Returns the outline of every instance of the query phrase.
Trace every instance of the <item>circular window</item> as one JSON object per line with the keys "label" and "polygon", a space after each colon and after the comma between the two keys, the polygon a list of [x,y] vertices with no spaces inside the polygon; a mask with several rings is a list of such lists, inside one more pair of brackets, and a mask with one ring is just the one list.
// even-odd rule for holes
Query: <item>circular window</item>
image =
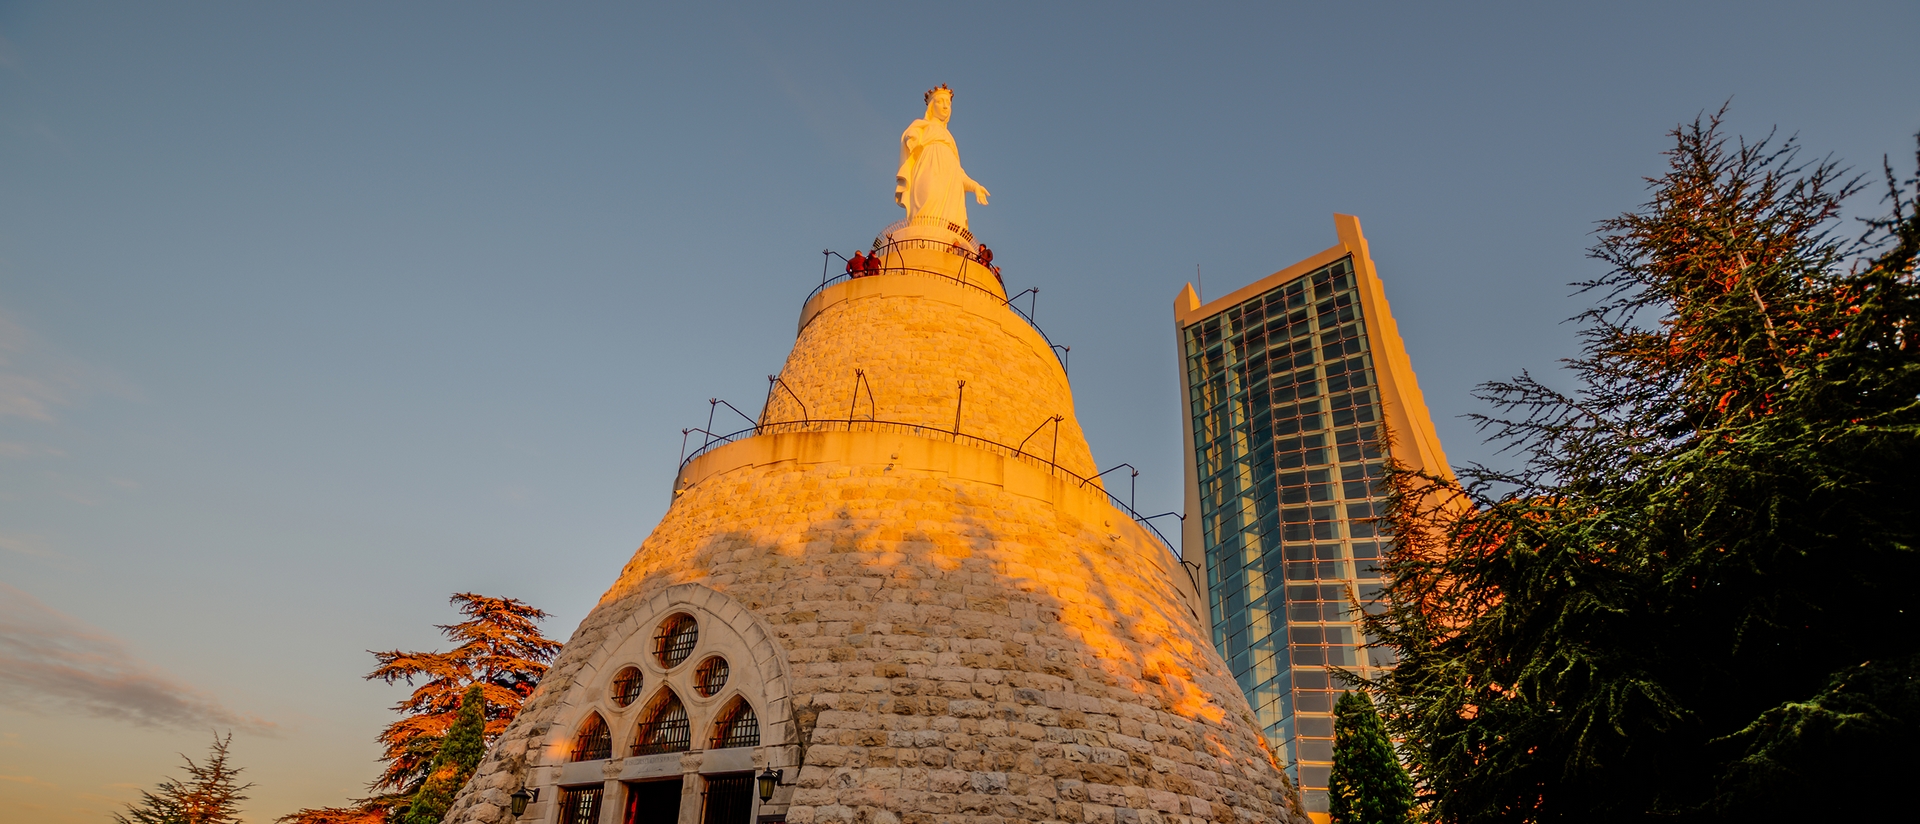
{"label": "circular window", "polygon": [[694,681],[697,692],[703,697],[711,697],[717,693],[725,686],[729,673],[729,665],[725,658],[716,655],[707,658],[700,663],[695,672]]}
{"label": "circular window", "polygon": [[690,655],[698,641],[698,627],[694,617],[680,612],[662,622],[655,636],[655,655],[663,667],[670,669],[684,662]]}
{"label": "circular window", "polygon": [[619,671],[611,684],[611,698],[618,707],[627,707],[637,700],[642,690],[644,677],[638,668],[629,666]]}

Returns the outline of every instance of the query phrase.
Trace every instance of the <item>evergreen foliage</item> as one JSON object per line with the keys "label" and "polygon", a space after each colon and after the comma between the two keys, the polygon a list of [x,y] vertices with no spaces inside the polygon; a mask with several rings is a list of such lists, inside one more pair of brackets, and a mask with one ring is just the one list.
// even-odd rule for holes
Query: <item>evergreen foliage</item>
{"label": "evergreen foliage", "polygon": [[464,695],[455,720],[442,740],[441,747],[428,767],[425,780],[414,794],[406,813],[401,818],[402,824],[439,824],[459,791],[472,776],[486,750],[484,736],[486,703],[484,686],[475,683]]}
{"label": "evergreen foliage", "polygon": [[1409,824],[1414,802],[1414,787],[1409,775],[1396,756],[1393,746],[1371,700],[1362,693],[1347,692],[1342,694],[1335,708],[1335,734],[1332,769],[1329,781],[1330,816],[1333,824]]}
{"label": "evergreen foliage", "polygon": [[1913,268],[1920,241],[1920,203],[1887,171],[1891,212],[1854,243],[1834,233],[1841,202],[1858,188],[1832,161],[1800,162],[1794,141],[1729,142],[1716,114],[1675,130],[1668,173],[1650,181],[1653,199],[1641,210],[1604,222],[1593,255],[1612,268],[1581,288],[1600,298],[1580,319],[1584,354],[1568,362],[1577,388],[1565,394],[1530,376],[1484,386],[1481,396],[1499,411],[1480,422],[1526,460],[1518,472],[1472,467],[1462,482],[1395,471],[1387,607],[1368,616],[1368,632],[1399,653],[1399,667],[1370,685],[1412,762],[1435,820],[1448,822],[1801,820],[1863,818],[1920,765],[1910,741],[1920,718],[1920,600],[1912,583],[1920,572],[1920,288]]}
{"label": "evergreen foliage", "polygon": [[366,678],[390,683],[422,681],[395,709],[405,716],[387,727],[379,737],[388,766],[370,788],[411,795],[418,790],[461,703],[461,696],[471,684],[483,687],[488,713],[484,737],[489,742],[503,731],[536,686],[562,644],[542,636],[536,623],[548,614],[515,599],[457,593],[450,600],[468,620],[438,628],[458,646],[448,652],[373,652],[379,664]]}
{"label": "evergreen foliage", "polygon": [[[383,730],[378,739],[385,748],[386,769],[369,787],[379,794],[344,807],[303,809],[277,819],[277,824],[382,824],[402,818],[394,811],[412,804],[425,785],[463,706],[478,706],[483,718],[480,752],[504,730],[540,681],[561,644],[540,634],[537,623],[548,614],[515,599],[456,593],[450,600],[468,620],[438,628],[458,645],[449,652],[373,652],[379,665],[366,679],[420,684],[395,709],[404,716]],[[463,694],[477,688],[484,699],[476,704],[465,700]]]}
{"label": "evergreen foliage", "polygon": [[280,818],[275,821],[290,824],[387,824],[389,812],[396,803],[406,803],[406,796],[384,799],[363,799],[358,806],[304,809]]}
{"label": "evergreen foliage", "polygon": [[224,737],[215,735],[206,761],[202,764],[182,755],[187,777],[185,781],[173,778],[163,779],[152,792],[142,791],[140,803],[127,805],[127,812],[112,814],[118,824],[239,824],[239,803],[248,799],[243,793],[254,785],[236,783],[242,768],[229,766],[229,749],[231,733]]}

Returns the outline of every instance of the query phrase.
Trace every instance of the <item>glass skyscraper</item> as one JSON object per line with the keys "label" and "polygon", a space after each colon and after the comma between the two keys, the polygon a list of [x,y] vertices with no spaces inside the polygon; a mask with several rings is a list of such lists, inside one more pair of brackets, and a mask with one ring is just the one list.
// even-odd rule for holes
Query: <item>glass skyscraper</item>
{"label": "glass skyscraper", "polygon": [[1202,547],[1213,640],[1248,698],[1268,739],[1301,788],[1309,813],[1325,821],[1333,734],[1332,709],[1340,687],[1329,667],[1365,673],[1393,663],[1382,650],[1368,650],[1351,604],[1367,604],[1382,588],[1375,562],[1383,549],[1372,520],[1384,504],[1383,473],[1389,430],[1401,463],[1444,473],[1446,465],[1355,217],[1335,216],[1341,244],[1203,306],[1189,286],[1175,303],[1187,411],[1185,547]]}

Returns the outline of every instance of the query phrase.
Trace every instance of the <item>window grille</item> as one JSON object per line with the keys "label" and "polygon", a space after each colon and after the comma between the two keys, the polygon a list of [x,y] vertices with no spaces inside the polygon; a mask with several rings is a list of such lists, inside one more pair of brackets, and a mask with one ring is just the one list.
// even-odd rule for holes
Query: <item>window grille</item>
{"label": "window grille", "polygon": [[753,773],[738,773],[707,777],[704,797],[703,824],[748,824],[751,815],[754,778]]}
{"label": "window grille", "polygon": [[694,679],[696,690],[702,697],[712,697],[726,684],[730,670],[729,663],[722,656],[712,656],[702,661],[696,670]]}
{"label": "window grille", "polygon": [[690,723],[683,704],[672,691],[664,688],[636,731],[632,752],[634,756],[686,751],[690,749]]}
{"label": "window grille", "polygon": [[576,736],[570,760],[575,762],[606,759],[611,757],[610,731],[599,713],[591,713]]}
{"label": "window grille", "polygon": [[628,667],[621,670],[616,676],[611,687],[611,697],[616,705],[623,708],[629,706],[637,700],[643,687],[644,677],[640,670],[634,667]]}
{"label": "window grille", "polygon": [[562,788],[559,812],[559,824],[598,824],[600,804],[603,787],[599,786],[576,788]]}
{"label": "window grille", "polygon": [[759,746],[760,742],[760,731],[756,716],[751,707],[744,699],[737,699],[723,712],[716,723],[713,741],[710,748],[716,749]]}
{"label": "window grille", "polygon": [[661,624],[655,636],[655,650],[657,658],[663,667],[670,669],[685,661],[690,655],[698,639],[698,623],[689,615],[681,613],[670,617]]}

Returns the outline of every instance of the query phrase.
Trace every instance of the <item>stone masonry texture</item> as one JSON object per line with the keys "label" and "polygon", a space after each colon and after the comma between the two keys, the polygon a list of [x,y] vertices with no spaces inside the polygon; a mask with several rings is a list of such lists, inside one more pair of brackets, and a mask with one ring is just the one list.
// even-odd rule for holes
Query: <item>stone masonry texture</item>
{"label": "stone masonry texture", "polygon": [[[962,432],[1011,446],[1026,442],[1026,450],[1084,476],[1098,472],[1077,421],[1067,376],[1046,343],[1015,313],[997,305],[990,311],[966,311],[989,300],[978,293],[955,288],[934,290],[928,295],[884,295],[844,300],[825,309],[807,322],[780,375],[795,395],[773,392],[763,422],[789,421],[804,417],[797,395],[810,416],[845,419],[851,409],[858,416],[952,429],[962,380],[967,382],[960,416]],[[1057,458],[1054,454],[1053,426],[1045,421],[1060,414]],[[890,278],[915,285],[932,279],[903,275]],[[856,394],[856,368],[865,371],[866,385]],[[848,285],[866,288],[869,278]]]}
{"label": "stone masonry texture", "polygon": [[[677,584],[697,584],[722,592],[767,622],[787,660],[793,718],[765,719],[799,755],[786,821],[796,824],[1299,822],[1296,794],[1266,748],[1251,712],[1174,578],[1179,566],[1102,497],[1077,508],[933,469],[824,460],[750,463],[682,482],[671,508],[564,648],[551,672],[463,791],[446,821],[506,824],[508,799],[572,734],[554,721],[590,654],[652,595]],[[855,282],[866,296],[822,309],[804,328],[784,374],[809,404],[838,392],[843,416],[852,368],[867,369],[882,420],[911,416],[951,425],[954,381],[969,380],[965,424],[1014,444],[1045,415],[1063,414],[1059,463],[1092,468],[1059,364],[1019,333],[1021,320],[1001,306],[933,296],[918,282],[891,297],[882,281],[914,278],[902,274]]]}

